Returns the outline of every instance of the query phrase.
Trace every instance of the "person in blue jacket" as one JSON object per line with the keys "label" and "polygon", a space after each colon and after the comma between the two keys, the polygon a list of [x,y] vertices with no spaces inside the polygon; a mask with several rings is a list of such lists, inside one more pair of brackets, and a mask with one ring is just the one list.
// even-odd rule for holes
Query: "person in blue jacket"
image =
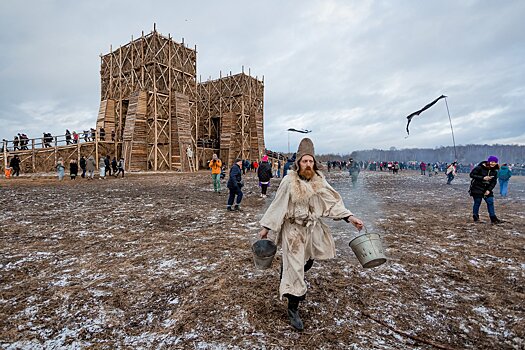
{"label": "person in blue jacket", "polygon": [[287,174],[288,170],[293,170],[293,168],[296,158],[296,154],[295,152],[291,158],[288,158],[287,162],[284,166],[283,171],[283,179]]}

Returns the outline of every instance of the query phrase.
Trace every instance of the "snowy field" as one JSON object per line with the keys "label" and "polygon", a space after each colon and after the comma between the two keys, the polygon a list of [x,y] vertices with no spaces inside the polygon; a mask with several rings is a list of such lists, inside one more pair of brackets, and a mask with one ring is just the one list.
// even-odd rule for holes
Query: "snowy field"
{"label": "snowy field", "polygon": [[278,181],[271,183],[269,199],[260,199],[254,174],[248,174],[242,212],[226,213],[226,193],[213,193],[210,174],[202,172],[196,175],[184,174],[133,175],[124,179],[59,181],[42,177],[0,180],[0,347],[4,349],[132,349],[524,349],[525,343],[525,178],[516,176],[511,179],[508,198],[500,199],[496,190],[496,212],[504,223],[495,227],[489,223],[486,207],[482,204],[480,224],[471,221],[471,199],[468,195],[468,174],[460,174],[449,187],[444,175],[429,178],[414,172],[403,172],[397,176],[384,172],[361,172],[357,187],[353,189],[346,172],[327,173],[328,180],[342,195],[350,210],[363,219],[369,231],[381,234],[388,259],[387,264],[371,269],[363,269],[347,244],[355,232],[347,223],[328,221],[334,232],[339,255],[333,260],[316,262],[305,278],[309,287],[306,301],[299,306],[306,330],[298,334],[288,324],[285,301],[278,300],[279,254],[269,270],[259,271],[254,269],[250,248],[259,229],[258,220],[273,197]]}

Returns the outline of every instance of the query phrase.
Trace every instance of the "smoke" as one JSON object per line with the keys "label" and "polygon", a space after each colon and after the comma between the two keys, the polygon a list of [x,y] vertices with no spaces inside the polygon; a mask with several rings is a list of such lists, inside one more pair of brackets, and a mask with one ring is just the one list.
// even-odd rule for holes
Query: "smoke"
{"label": "smoke", "polygon": [[[351,179],[347,171],[341,171],[337,170],[330,173],[325,173],[328,181],[336,191],[340,193],[346,206],[355,216],[363,221],[368,232],[374,232],[378,231],[379,222],[383,219],[383,215],[377,199],[374,194],[367,190],[367,183],[370,174],[366,172],[361,172],[358,177],[357,184],[353,187]],[[357,230],[354,226],[343,221],[333,221],[333,223],[326,221],[328,225],[332,228],[334,234],[337,235],[352,237],[358,234]]]}

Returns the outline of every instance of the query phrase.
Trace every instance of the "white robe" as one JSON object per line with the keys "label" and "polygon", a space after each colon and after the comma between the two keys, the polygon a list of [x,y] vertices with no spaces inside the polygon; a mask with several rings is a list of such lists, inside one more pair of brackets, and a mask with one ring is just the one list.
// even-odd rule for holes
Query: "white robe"
{"label": "white robe", "polygon": [[291,294],[297,296],[302,296],[306,293],[307,289],[304,279],[304,265],[309,258],[318,260],[329,259],[335,257],[335,244],[328,226],[322,221],[321,217],[327,217],[335,219],[343,219],[353,214],[346,208],[340,195],[328,183],[324,177],[315,175],[310,181],[301,180],[297,173],[293,171],[289,171],[282,181],[277,191],[275,198],[260,221],[261,225],[277,233],[277,243],[281,245],[283,254],[283,273],[280,286],[280,294],[281,300],[284,294]]}

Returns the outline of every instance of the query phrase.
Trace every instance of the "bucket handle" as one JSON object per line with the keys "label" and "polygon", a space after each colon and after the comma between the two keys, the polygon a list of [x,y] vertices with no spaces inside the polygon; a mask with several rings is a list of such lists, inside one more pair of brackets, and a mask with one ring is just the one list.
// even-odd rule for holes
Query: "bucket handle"
{"label": "bucket handle", "polygon": [[[367,229],[366,225],[363,224],[363,227],[366,235],[367,235],[369,234]],[[380,238],[381,236],[381,234],[377,233],[376,233]],[[359,233],[360,233],[359,229],[358,232]]]}

